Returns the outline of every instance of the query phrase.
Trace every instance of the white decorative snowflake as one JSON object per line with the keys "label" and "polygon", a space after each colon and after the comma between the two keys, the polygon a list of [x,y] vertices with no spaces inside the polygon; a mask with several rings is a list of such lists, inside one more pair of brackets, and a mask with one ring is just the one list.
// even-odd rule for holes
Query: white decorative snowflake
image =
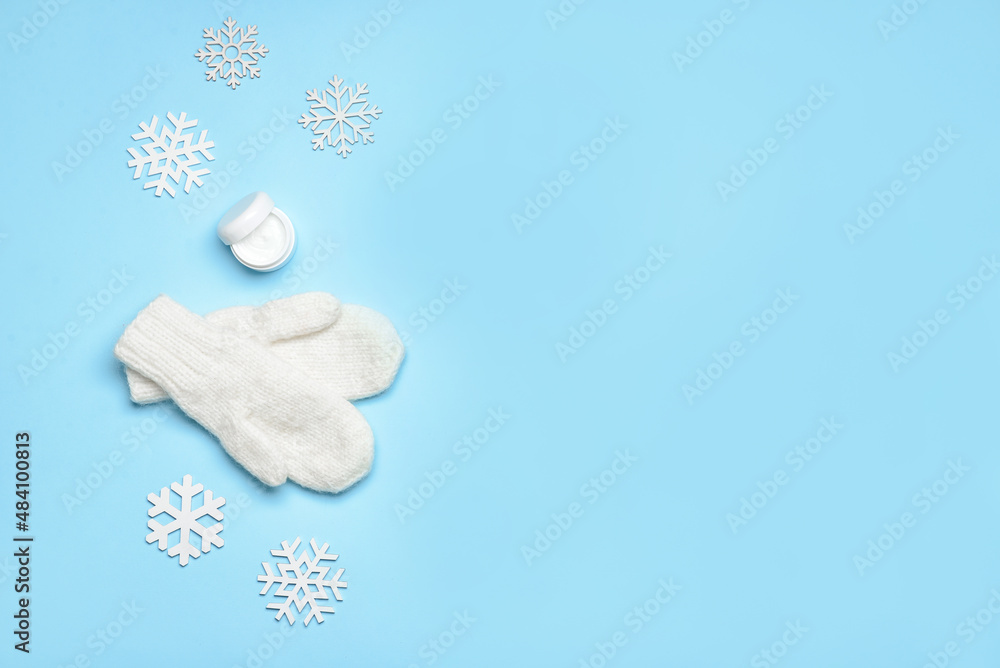
{"label": "white decorative snowflake", "polygon": [[207,63],[206,79],[210,81],[223,80],[234,90],[240,83],[239,78],[248,75],[251,79],[260,76],[260,68],[256,66],[259,58],[264,58],[269,50],[262,44],[258,46],[257,41],[251,38],[257,34],[257,26],[253,25],[242,28],[234,28],[236,21],[230,16],[224,23],[226,27],[215,32],[210,28],[204,29],[203,37],[207,40],[206,48],[200,48],[195,55],[201,61]]}
{"label": "white decorative snowflake", "polygon": [[284,615],[287,619],[290,626],[296,621],[290,606],[294,605],[300,613],[308,603],[310,609],[304,621],[306,627],[314,616],[318,622],[323,623],[322,613],[334,613],[334,608],[321,606],[316,602],[330,598],[324,588],[329,588],[337,601],[343,601],[339,589],[347,587],[347,583],[339,580],[345,571],[341,567],[331,579],[324,579],[331,567],[319,565],[321,561],[332,561],[337,559],[339,555],[327,553],[328,544],[317,547],[315,539],[311,539],[310,544],[314,557],[310,559],[308,549],[304,548],[300,557],[294,556],[302,538],[297,538],[290,547],[286,540],[281,543],[282,549],[270,551],[274,557],[284,557],[288,562],[276,564],[280,574],[274,574],[269,562],[261,562],[266,575],[259,575],[257,581],[266,583],[259,595],[267,594],[273,584],[277,586],[273,596],[286,599],[281,603],[268,603],[265,608],[279,610],[275,618],[280,621]]}
{"label": "white decorative snowflake", "polygon": [[[208,553],[213,545],[221,548],[225,541],[218,535],[223,529],[223,513],[218,509],[225,504],[225,497],[213,498],[212,490],[205,490],[202,505],[196,509],[192,509],[192,499],[204,489],[202,484],[191,485],[192,475],[184,475],[182,485],[174,481],[169,488],[163,487],[158,495],[150,493],[146,499],[154,506],[148,510],[148,515],[154,518],[164,513],[169,515],[174,519],[165,525],[161,525],[156,519],[150,519],[146,525],[151,531],[146,537],[147,544],[158,540],[158,547],[161,551],[167,548],[169,536],[176,531],[180,531],[180,542],[168,549],[167,554],[171,557],[178,556],[181,567],[187,565],[189,557],[196,558],[203,552]],[[181,507],[177,508],[171,504],[171,489],[181,497]],[[220,522],[210,526],[201,524],[199,519],[207,515]],[[201,536],[200,550],[191,543],[191,531]]]}
{"label": "white decorative snowflake", "polygon": [[[350,87],[342,88],[343,80],[335,75],[328,83],[334,88],[325,88],[321,95],[316,88],[307,92],[307,100],[315,103],[310,105],[311,115],[304,113],[298,122],[308,129],[312,124],[314,136],[312,142],[314,150],[325,148],[324,142],[331,146],[337,146],[337,152],[345,158],[352,150],[350,146],[360,138],[364,144],[374,141],[373,133],[368,130],[372,121],[377,119],[382,112],[377,105],[370,107],[365,96],[368,92],[367,83],[362,83],[357,85],[353,91]],[[329,121],[329,125],[323,125]]]}
{"label": "white decorative snowflake", "polygon": [[131,135],[133,140],[149,139],[150,141],[140,146],[146,155],[131,147],[127,149],[132,158],[128,163],[129,167],[135,167],[134,179],[139,179],[144,167],[148,165],[148,176],[157,178],[145,183],[144,189],[156,187],[155,195],[160,197],[164,189],[173,197],[176,193],[168,181],[168,177],[178,184],[182,175],[186,176],[184,192],[188,194],[192,185],[202,186],[201,177],[211,172],[208,168],[198,170],[192,168],[202,163],[196,153],[208,160],[215,160],[208,149],[214,147],[214,142],[206,140],[207,130],[203,130],[196,142],[192,141],[194,132],[184,132],[197,124],[197,119],[188,121],[183,111],[178,119],[168,112],[167,117],[174,127],[171,132],[165,122],[157,135],[158,118],[154,115],[148,125],[140,121],[139,126],[142,132]]}

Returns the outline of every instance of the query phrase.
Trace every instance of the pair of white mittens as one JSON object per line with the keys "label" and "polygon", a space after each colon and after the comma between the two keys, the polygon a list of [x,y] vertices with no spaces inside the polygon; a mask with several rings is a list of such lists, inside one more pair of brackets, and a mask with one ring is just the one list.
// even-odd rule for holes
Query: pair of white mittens
{"label": "pair of white mittens", "polygon": [[129,325],[115,347],[115,356],[125,364],[132,400],[143,404],[171,398],[184,412],[218,438],[228,453],[264,484],[276,486],[290,479],[313,490],[340,492],[367,475],[374,457],[372,428],[349,400],[376,395],[391,386],[405,351],[396,331],[386,317],[366,307],[343,304],[327,293],[306,293],[255,307],[235,307],[214,312],[202,318],[163,295],[151,302]]}

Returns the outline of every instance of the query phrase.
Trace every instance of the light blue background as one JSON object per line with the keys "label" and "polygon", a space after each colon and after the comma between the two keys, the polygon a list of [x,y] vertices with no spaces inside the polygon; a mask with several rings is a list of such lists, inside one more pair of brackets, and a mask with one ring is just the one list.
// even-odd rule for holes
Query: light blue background
{"label": "light blue background", "polygon": [[[246,2],[220,13],[257,26],[268,53],[260,77],[236,89],[204,80],[201,29],[223,21],[210,3],[89,3],[73,0],[15,52],[5,38],[1,57],[4,311],[2,541],[13,532],[13,434],[32,434],[32,655],[12,651],[12,562],[2,559],[3,665],[63,666],[81,654],[95,666],[246,666],[279,625],[255,582],[270,549],[297,536],[330,543],[349,584],[334,616],[295,631],[263,665],[430,666],[427,648],[464,610],[477,620],[433,666],[580,666],[619,630],[629,639],[607,666],[748,666],[796,620],[809,629],[780,666],[921,666],[955,640],[961,668],[997,665],[1000,619],[966,643],[955,627],[985,606],[1000,583],[996,435],[1000,284],[989,283],[959,312],[946,296],[1000,248],[997,227],[998,6],[985,0],[930,1],[885,40],[876,24],[892,15],[892,2],[646,2],[587,2],[552,30],[546,15],[558,2],[411,3],[349,63],[340,47],[386,3]],[[288,485],[263,492],[206,432],[172,406],[141,446],[130,452],[122,436],[158,413],[132,404],[112,347],[126,324],[160,292],[200,312],[319,289],[384,312],[409,338],[406,362],[389,392],[358,404],[376,434],[376,460],[368,479],[338,497]],[[234,159],[242,170],[225,189],[156,198],[125,164],[139,121],[186,111],[215,143],[214,176]],[[372,125],[376,140],[345,158],[311,149],[311,133],[291,124],[250,161],[240,144],[266,127],[274,108],[306,112],[305,92],[335,75],[367,84],[384,115]],[[148,494],[188,473],[229,501],[225,545],[183,567],[144,541]],[[269,192],[295,223],[300,243],[290,266],[269,276],[244,270],[214,235],[217,218],[239,197],[258,188]],[[715,187],[821,84],[834,95],[725,203]],[[873,227],[850,244],[842,227],[897,177],[908,189]],[[941,307],[951,318],[909,364],[894,372],[886,357]],[[781,467],[792,479],[736,534],[725,518]],[[681,390],[735,339],[748,350],[691,406]],[[575,181],[520,235],[510,218],[565,168]],[[393,193],[383,176],[439,126],[449,138]],[[564,364],[555,346],[609,297],[619,310]],[[862,576],[853,559],[907,510],[918,522]],[[915,184],[904,179],[903,164],[949,126],[961,137]],[[681,73],[671,56],[728,7],[736,20]],[[575,500],[586,512],[529,566],[521,549]],[[449,458],[458,471],[404,524],[393,509]],[[613,286],[645,261],[649,245],[663,246],[673,258],[628,302]],[[845,428],[799,473],[783,458],[833,415]],[[910,500],[958,458],[972,469],[925,515]],[[575,171],[571,156],[616,116],[629,127],[584,173]],[[787,287],[800,299],[754,344],[739,329]],[[451,448],[499,406],[513,417],[465,463]],[[611,463],[620,448],[640,459],[591,506],[579,488]],[[79,166],[59,181],[51,166],[106,118],[114,128]],[[23,382],[17,371],[71,320],[81,331],[37,376]],[[126,462],[70,513],[63,498],[116,449]],[[671,577],[683,589],[636,634],[624,618]],[[441,117],[489,75],[502,84],[458,129]],[[135,279],[89,322],[78,309],[124,267]],[[467,290],[423,331],[412,318],[456,278]],[[168,77],[122,118],[113,104],[142,82],[147,65]],[[133,600],[144,611],[100,654],[94,638]],[[3,6],[3,33],[17,32],[39,5],[21,0]],[[339,246],[325,263],[308,260],[325,237]]]}

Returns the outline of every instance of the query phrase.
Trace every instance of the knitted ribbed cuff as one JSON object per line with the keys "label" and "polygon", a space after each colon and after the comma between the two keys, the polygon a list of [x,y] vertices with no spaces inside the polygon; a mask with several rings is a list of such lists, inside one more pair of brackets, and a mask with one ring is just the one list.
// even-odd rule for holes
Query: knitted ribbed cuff
{"label": "knitted ribbed cuff", "polygon": [[114,354],[120,361],[154,381],[170,394],[172,390],[196,388],[224,354],[228,337],[218,329],[166,296],[161,295],[148,305],[125,330],[115,347]]}

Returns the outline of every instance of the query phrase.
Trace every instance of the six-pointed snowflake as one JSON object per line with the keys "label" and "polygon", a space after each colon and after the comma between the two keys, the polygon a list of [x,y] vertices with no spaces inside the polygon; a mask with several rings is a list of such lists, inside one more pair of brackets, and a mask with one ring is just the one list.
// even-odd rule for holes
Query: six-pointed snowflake
{"label": "six-pointed snowflake", "polygon": [[286,558],[286,563],[277,563],[278,574],[273,573],[270,562],[261,562],[266,575],[259,575],[257,581],[266,583],[259,595],[265,595],[273,585],[277,585],[273,596],[286,599],[281,603],[268,603],[265,608],[278,610],[275,620],[286,617],[290,626],[296,621],[291,609],[293,603],[300,613],[308,603],[310,609],[304,620],[306,627],[313,617],[322,624],[322,613],[334,613],[334,608],[319,605],[317,601],[328,600],[327,587],[338,601],[343,601],[339,589],[347,586],[346,582],[339,581],[345,570],[340,568],[331,579],[324,579],[331,568],[327,566],[320,566],[320,561],[335,561],[339,555],[327,553],[328,544],[317,547],[315,539],[311,539],[310,544],[314,558],[309,558],[309,550],[304,547],[300,557],[294,556],[302,538],[297,538],[290,547],[287,541],[282,541],[280,550],[270,550],[273,556]]}
{"label": "six-pointed snowflake", "polygon": [[143,189],[156,188],[155,195],[160,197],[164,189],[173,197],[176,193],[168,181],[168,177],[179,185],[182,174],[186,177],[184,192],[188,194],[192,185],[202,186],[201,177],[209,173],[209,169],[192,169],[202,162],[196,153],[208,160],[214,159],[208,149],[214,147],[214,142],[206,140],[207,130],[202,131],[197,141],[193,141],[193,132],[184,132],[197,125],[197,120],[186,120],[186,113],[182,112],[178,119],[168,112],[167,117],[174,127],[171,131],[165,122],[157,134],[158,117],[154,115],[150,124],[140,122],[139,126],[142,132],[131,135],[134,140],[150,140],[140,146],[146,155],[131,147],[127,149],[132,158],[127,164],[135,169],[133,179],[139,179],[144,167],[148,166],[148,176],[156,178],[145,183]]}
{"label": "six-pointed snowflake", "polygon": [[258,46],[257,41],[251,38],[257,34],[257,25],[250,25],[245,28],[235,28],[236,21],[230,16],[224,23],[226,27],[215,32],[210,28],[205,28],[203,36],[207,42],[205,48],[200,48],[195,55],[199,60],[207,64],[206,78],[208,81],[223,80],[234,90],[240,83],[239,78],[248,75],[251,79],[260,76],[260,68],[256,67],[258,59],[266,57],[268,50],[263,44]]}
{"label": "six-pointed snowflake", "polygon": [[[219,508],[225,504],[225,497],[213,498],[212,490],[204,490],[202,505],[196,509],[192,509],[192,499],[204,489],[202,484],[192,485],[192,475],[185,475],[181,484],[174,482],[169,488],[163,487],[158,495],[150,493],[147,498],[154,506],[148,510],[148,515],[153,518],[165,513],[174,519],[163,526],[155,519],[149,519],[147,526],[151,531],[146,537],[146,543],[158,542],[158,547],[161,551],[167,548],[169,536],[176,531],[180,531],[180,542],[168,549],[167,554],[171,557],[178,556],[181,567],[187,565],[189,557],[196,558],[203,552],[208,553],[213,545],[221,548],[225,541],[218,535],[223,529],[221,522],[223,514]],[[181,497],[181,507],[177,508],[171,504],[171,489]],[[210,526],[202,525],[199,520],[207,515],[220,522]],[[193,532],[201,536],[200,549],[191,542]]]}
{"label": "six-pointed snowflake", "polygon": [[306,129],[312,128],[315,136],[312,140],[313,150],[325,148],[324,143],[337,147],[337,153],[346,158],[351,151],[351,146],[360,138],[363,144],[374,142],[373,133],[368,130],[372,121],[377,119],[382,112],[377,105],[370,106],[365,96],[368,92],[367,83],[358,84],[353,90],[349,87],[342,88],[343,80],[335,75],[328,83],[332,88],[325,88],[321,95],[316,88],[307,92],[307,100],[314,103],[310,105],[310,114],[304,113],[298,122]]}

